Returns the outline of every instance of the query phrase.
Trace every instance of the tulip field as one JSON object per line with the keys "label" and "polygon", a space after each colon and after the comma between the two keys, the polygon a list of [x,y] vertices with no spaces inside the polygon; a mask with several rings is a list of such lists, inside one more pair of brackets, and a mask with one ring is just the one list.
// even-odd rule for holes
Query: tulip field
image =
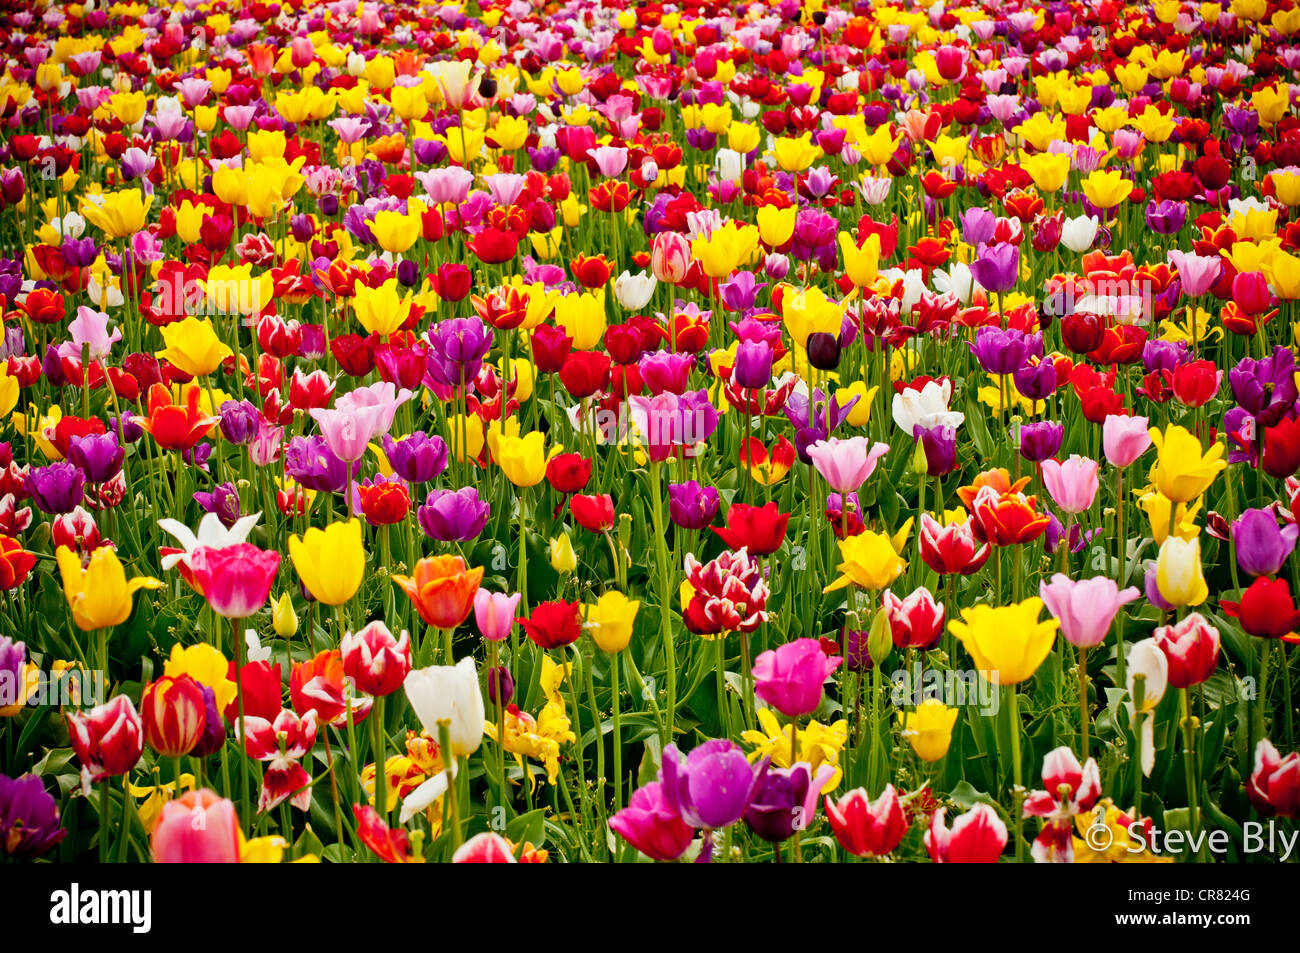
{"label": "tulip field", "polygon": [[1293,861],[1300,804],[1300,555],[1300,4],[1296,0],[1029,2],[1018,0],[681,0],[183,0],[0,0],[0,859],[33,862],[1220,863]]}

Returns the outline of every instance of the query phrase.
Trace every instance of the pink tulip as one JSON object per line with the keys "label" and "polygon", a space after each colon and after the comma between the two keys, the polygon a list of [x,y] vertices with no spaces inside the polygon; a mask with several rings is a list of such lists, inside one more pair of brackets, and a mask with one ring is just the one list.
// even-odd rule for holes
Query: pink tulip
{"label": "pink tulip", "polygon": [[651,269],[656,279],[662,282],[675,285],[684,279],[691,263],[691,254],[690,245],[685,236],[677,232],[666,231],[656,234],[651,244]]}
{"label": "pink tulip", "polygon": [[1096,461],[1073,453],[1064,463],[1051,458],[1042,462],[1042,479],[1054,501],[1065,513],[1076,514],[1086,511],[1092,504],[1098,489],[1098,465]]}
{"label": "pink tulip", "polygon": [[1195,298],[1207,293],[1221,274],[1221,259],[1219,255],[1203,256],[1171,249],[1167,256],[1168,261],[1177,270],[1183,295],[1188,298]]}
{"label": "pink tulip", "polygon": [[336,400],[334,409],[313,408],[309,413],[320,427],[324,439],[331,452],[348,464],[360,459],[367,451],[371,441],[387,432],[391,427],[396,408],[411,398],[411,391],[404,389],[397,391],[393,383],[382,382],[354,390]]}
{"label": "pink tulip", "polygon": [[763,700],[786,716],[792,718],[812,713],[820,706],[824,682],[839,666],[842,660],[839,656],[825,656],[817,639],[801,638],[760,654],[753,665],[755,691]]}
{"label": "pink tulip", "polygon": [[189,792],[164,804],[151,836],[151,845],[154,861],[158,863],[238,863],[240,859],[239,826],[233,803],[208,789]]}
{"label": "pink tulip", "polygon": [[588,155],[594,160],[601,175],[607,178],[615,178],[621,175],[626,167],[628,159],[628,149],[611,146],[602,146],[588,150]]}
{"label": "pink tulip", "polygon": [[1108,415],[1103,424],[1103,448],[1106,458],[1111,465],[1122,468],[1127,467],[1141,456],[1151,444],[1148,418],[1143,416]]}
{"label": "pink tulip", "polygon": [[859,436],[845,439],[837,438],[815,442],[808,447],[808,454],[817,470],[834,490],[840,493],[856,492],[875,470],[879,459],[890,450],[889,445],[881,442],[871,445],[866,437]]}
{"label": "pink tulip", "polygon": [[278,552],[263,549],[248,543],[239,543],[235,545],[217,548],[204,546],[190,552],[188,560],[194,583],[216,613],[224,618],[247,618],[261,609],[266,603],[282,557]]}
{"label": "pink tulip", "polygon": [[514,622],[517,607],[521,599],[521,594],[517,593],[512,595],[491,592],[481,587],[475,594],[474,603],[475,622],[483,638],[499,642],[509,638]]}
{"label": "pink tulip", "polygon": [[1069,643],[1078,647],[1091,648],[1103,642],[1120,607],[1138,598],[1140,592],[1135,586],[1120,591],[1114,580],[1102,576],[1078,581],[1057,572],[1049,582],[1040,583],[1040,595],[1051,614],[1060,621],[1061,632]]}
{"label": "pink tulip", "polygon": [[486,831],[473,836],[454,852],[451,863],[517,863],[506,839],[495,832]]}

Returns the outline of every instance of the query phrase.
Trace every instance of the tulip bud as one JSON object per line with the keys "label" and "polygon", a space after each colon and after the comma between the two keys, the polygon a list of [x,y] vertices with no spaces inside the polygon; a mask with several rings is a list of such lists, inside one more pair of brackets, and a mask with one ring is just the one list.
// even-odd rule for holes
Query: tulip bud
{"label": "tulip bud", "polygon": [[[513,699],[515,691],[514,681],[508,667],[504,666],[490,667],[487,673],[487,692],[489,700],[494,704],[507,705]],[[497,689],[499,683],[501,690],[499,700]]]}
{"label": "tulip bud", "polygon": [[276,635],[282,638],[289,638],[296,634],[298,627],[298,618],[294,609],[290,594],[285,591],[273,605],[272,610],[272,617],[273,629]]}
{"label": "tulip bud", "polygon": [[549,560],[552,568],[561,573],[571,573],[577,568],[577,558],[571,541],[567,534],[562,534],[550,541],[549,550]]}
{"label": "tulip bud", "polygon": [[879,667],[888,657],[893,647],[892,629],[890,625],[888,609],[882,608],[875,613],[868,638],[868,653],[874,667]]}

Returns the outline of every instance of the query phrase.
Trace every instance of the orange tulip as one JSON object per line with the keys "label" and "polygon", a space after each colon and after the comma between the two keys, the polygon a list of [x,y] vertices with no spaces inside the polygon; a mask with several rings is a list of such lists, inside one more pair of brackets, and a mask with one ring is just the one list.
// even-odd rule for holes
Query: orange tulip
{"label": "orange tulip", "polygon": [[1029,483],[1031,478],[1026,476],[1012,484],[1007,468],[996,468],[979,473],[970,485],[959,487],[957,492],[965,507],[970,508],[979,492],[985,486],[991,486],[1000,496],[1010,493],[1018,493]]}
{"label": "orange tulip", "polygon": [[405,591],[426,624],[443,629],[452,629],[463,623],[473,609],[474,597],[480,585],[484,572],[483,567],[467,568],[463,559],[458,556],[445,555],[423,558],[416,563],[413,577],[394,575],[393,580]]}

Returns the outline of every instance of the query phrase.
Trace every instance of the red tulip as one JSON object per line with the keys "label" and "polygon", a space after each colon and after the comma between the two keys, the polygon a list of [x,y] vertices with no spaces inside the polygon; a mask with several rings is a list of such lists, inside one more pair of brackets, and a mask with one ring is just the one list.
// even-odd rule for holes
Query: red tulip
{"label": "red tulip", "polygon": [[530,639],[542,649],[559,648],[576,642],[580,636],[582,624],[580,603],[555,600],[541,603],[534,608],[529,618],[516,618]]}
{"label": "red tulip", "polygon": [[570,509],[576,522],[585,529],[595,533],[604,532],[614,526],[616,518],[613,500],[609,494],[597,495],[574,495],[570,501]]}
{"label": "red tulip", "polygon": [[1168,684],[1176,688],[1184,688],[1206,681],[1214,671],[1218,661],[1220,646],[1220,632],[1198,613],[1192,613],[1174,625],[1158,627],[1152,635],[1156,643],[1168,660]]}
{"label": "red tulip", "polygon": [[141,714],[146,742],[160,755],[166,757],[179,757],[190,753],[202,738],[206,723],[206,704],[200,684],[187,675],[177,677],[165,676],[149,684],[145,689],[141,705]]}
{"label": "red tulip", "polygon": [[572,452],[558,455],[547,461],[546,476],[548,481],[556,491],[565,494],[577,493],[586,487],[590,479],[592,467],[591,461],[585,458],[580,453]]}
{"label": "red tulip", "polygon": [[87,712],[77,712],[66,715],[71,744],[82,766],[83,785],[127,773],[139,762],[143,749],[143,725],[135,708],[127,695],[117,695],[108,702]]}
{"label": "red tulip", "polygon": [[570,395],[579,400],[584,399],[605,388],[610,380],[610,357],[602,352],[590,351],[577,351],[569,354],[559,371],[561,382]]}
{"label": "red tulip", "polygon": [[783,543],[791,514],[779,512],[777,503],[773,501],[761,507],[734,502],[726,513],[726,524],[724,528],[710,527],[734,551],[745,547],[751,555],[769,555],[777,551]]}
{"label": "red tulip", "polygon": [[941,575],[955,573],[970,575],[979,570],[987,560],[991,551],[990,546],[977,539],[971,521],[941,525],[928,514],[922,513],[920,528],[920,546],[922,558],[930,568]]}
{"label": "red tulip", "polygon": [[1215,363],[1208,360],[1199,360],[1180,365],[1174,371],[1172,377],[1172,387],[1175,398],[1186,407],[1200,407],[1209,401],[1218,391],[1222,376]]}
{"label": "red tulip", "polygon": [[944,821],[946,809],[940,808],[932,818],[930,827],[923,840],[933,861],[937,863],[996,863],[1009,838],[1006,825],[990,805],[980,803],[955,819],[951,829],[947,828]]}
{"label": "red tulip", "polygon": [[544,374],[555,373],[563,367],[570,352],[573,341],[563,329],[548,325],[541,325],[532,332],[531,341],[533,360],[539,373]]}
{"label": "red tulip", "polygon": [[[243,694],[243,707],[245,716],[257,716],[272,720],[281,709],[283,693],[280,663],[271,664],[264,660],[246,662],[239,671],[237,687]],[[233,722],[239,717],[237,695],[226,707],[223,713],[226,719]],[[236,682],[236,662],[230,661],[226,677],[232,682]]]}
{"label": "red tulip", "polygon": [[358,690],[374,697],[386,696],[399,689],[411,667],[410,635],[404,629],[396,640],[386,625],[381,620],[375,620],[356,633],[347,633],[340,642],[344,673],[354,681]]}
{"label": "red tulip", "polygon": [[1263,638],[1281,638],[1291,635],[1300,624],[1300,612],[1295,607],[1288,583],[1283,579],[1271,579],[1266,576],[1259,576],[1243,593],[1239,602],[1220,600],[1220,607],[1230,616],[1238,619],[1246,633]]}
{"label": "red tulip", "polygon": [[1295,817],[1300,816],[1300,753],[1293,752],[1282,758],[1271,742],[1262,738],[1257,745],[1255,755],[1255,767],[1247,783],[1247,793],[1253,805],[1262,815],[1269,816]]}
{"label": "red tulip", "polygon": [[1300,468],[1300,418],[1284,418],[1274,425],[1264,428],[1264,449],[1260,465],[1269,475],[1279,479],[1290,477]]}
{"label": "red tulip", "polygon": [[824,801],[826,814],[836,838],[846,851],[860,857],[879,857],[891,853],[900,843],[908,828],[902,807],[894,787],[890,783],[875,802],[871,802],[865,789],[859,788],[847,793],[837,802],[828,797]]}

